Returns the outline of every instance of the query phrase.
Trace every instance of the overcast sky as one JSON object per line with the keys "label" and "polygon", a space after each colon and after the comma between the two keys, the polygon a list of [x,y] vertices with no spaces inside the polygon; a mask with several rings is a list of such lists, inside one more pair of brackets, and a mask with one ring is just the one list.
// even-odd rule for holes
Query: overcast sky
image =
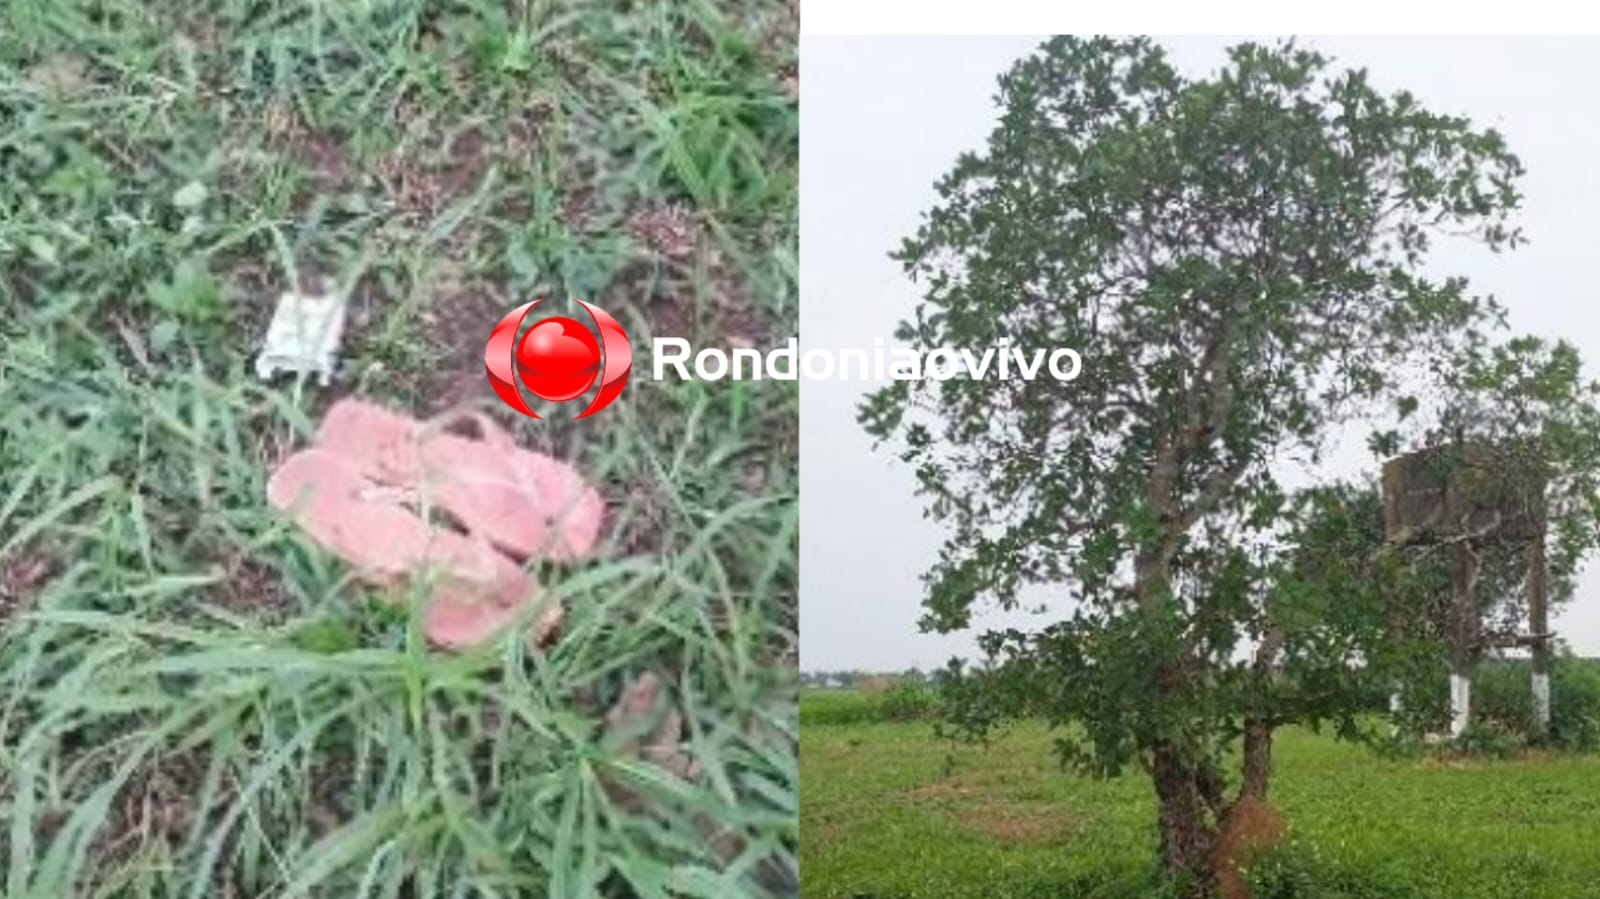
{"label": "overcast sky", "polygon": [[[1040,42],[1035,38],[903,38],[807,37],[802,39],[801,220],[801,340],[806,347],[869,347],[911,312],[919,295],[886,254],[914,229],[935,198],[932,186],[962,151],[981,149],[995,120],[995,77]],[[1478,125],[1498,127],[1525,164],[1523,226],[1531,243],[1503,256],[1468,247],[1448,247],[1435,254],[1433,270],[1461,274],[1508,306],[1513,330],[1575,341],[1588,361],[1590,376],[1600,375],[1600,313],[1595,268],[1600,232],[1591,225],[1600,204],[1600,120],[1588,113],[1589,93],[1600,81],[1600,42],[1580,39],[1347,39],[1301,39],[1346,67],[1366,67],[1379,90],[1409,90],[1434,111],[1469,115]],[[854,407],[869,384],[802,380],[801,602],[802,666],[805,670],[930,668],[955,655],[974,656],[974,634],[926,635],[917,632],[922,586],[919,577],[934,561],[942,531],[923,518],[910,473],[886,452],[876,451],[854,420]],[[1556,621],[1557,630],[1583,654],[1600,654],[1600,566],[1589,566],[1572,607]],[[1180,70],[1200,76],[1218,68],[1233,38],[1172,38],[1163,40]],[[1353,438],[1327,469],[1307,476],[1356,474],[1371,461]],[[992,613],[978,618],[978,629],[998,624],[1036,625],[1041,619]],[[1047,604],[1056,598],[1046,588],[1032,597]]]}

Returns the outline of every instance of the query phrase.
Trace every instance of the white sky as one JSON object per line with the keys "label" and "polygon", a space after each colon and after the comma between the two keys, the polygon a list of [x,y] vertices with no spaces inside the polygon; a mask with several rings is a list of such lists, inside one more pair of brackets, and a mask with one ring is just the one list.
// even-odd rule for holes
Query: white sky
{"label": "white sky", "polygon": [[[806,347],[869,347],[911,312],[919,295],[888,256],[936,199],[932,187],[963,151],[981,149],[995,120],[994,78],[1040,41],[1024,37],[901,38],[804,37],[801,46],[801,341]],[[1521,224],[1531,243],[1507,255],[1470,247],[1440,247],[1433,269],[1468,276],[1475,290],[1494,294],[1508,307],[1513,331],[1572,340],[1585,355],[1591,377],[1600,374],[1600,329],[1593,220],[1600,203],[1600,119],[1586,113],[1591,90],[1600,83],[1600,41],[1587,39],[1321,38],[1301,42],[1333,56],[1343,67],[1366,67],[1378,90],[1407,89],[1434,111],[1468,115],[1479,125],[1499,128],[1527,168]],[[963,635],[920,635],[921,572],[933,563],[942,531],[923,517],[910,472],[886,451],[875,452],[853,415],[867,384],[802,380],[801,601],[803,670],[931,668],[956,655],[974,656],[976,630],[1003,623],[1025,626],[1043,621],[1023,614],[978,616],[978,629]],[[1589,566],[1572,606],[1554,623],[1559,633],[1584,654],[1600,654],[1600,566]],[[1163,38],[1179,68],[1197,76],[1218,68],[1234,38]],[[1370,458],[1353,447],[1337,456],[1328,474],[1352,474]]]}

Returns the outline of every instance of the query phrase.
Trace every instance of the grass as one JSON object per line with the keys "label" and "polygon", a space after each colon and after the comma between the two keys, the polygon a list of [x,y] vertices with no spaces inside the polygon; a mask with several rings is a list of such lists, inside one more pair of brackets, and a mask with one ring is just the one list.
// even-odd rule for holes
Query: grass
{"label": "grass", "polygon": [[[0,894],[12,899],[83,897],[235,897],[760,895],[792,889],[798,798],[794,661],[798,395],[792,383],[684,384],[648,380],[648,336],[674,333],[703,346],[786,337],[795,328],[796,138],[794,8],[781,2],[415,2],[15,0],[0,7]],[[493,413],[527,445],[571,459],[600,484],[610,503],[605,548],[593,563],[538,572],[570,612],[562,640],[543,653],[510,641],[460,656],[429,651],[406,610],[380,601],[263,505],[269,466],[307,439],[321,410],[345,394],[361,394],[425,416],[467,404]],[[483,383],[480,343],[504,310],[533,297],[586,299],[617,315],[636,344],[635,378],[614,406],[580,423],[565,406],[544,422],[514,421]],[[332,282],[352,298],[341,376],[330,389],[302,381],[256,382],[250,365],[279,292]],[[705,771],[693,784],[672,779],[598,738],[601,716],[629,680],[646,670],[660,673],[689,720],[688,747]],[[615,799],[615,782],[646,796],[643,808]]]}
{"label": "grass", "polygon": [[[1153,795],[1142,776],[1095,782],[1058,770],[1051,752],[1051,734],[1041,725],[1024,722],[986,748],[935,741],[930,723],[815,723],[857,698],[840,690],[802,695],[802,848],[805,897],[1138,897],[1163,895],[1151,869],[1155,848]],[[1505,761],[1380,758],[1367,749],[1297,729],[1279,737],[1272,797],[1290,823],[1293,843],[1261,869],[1256,896],[1331,899],[1502,899],[1600,896],[1600,758],[1593,756],[1535,756]]]}

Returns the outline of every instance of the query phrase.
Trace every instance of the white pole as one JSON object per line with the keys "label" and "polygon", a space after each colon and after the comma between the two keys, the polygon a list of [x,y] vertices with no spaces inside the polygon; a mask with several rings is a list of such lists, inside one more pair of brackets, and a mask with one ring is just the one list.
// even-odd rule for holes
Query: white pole
{"label": "white pole", "polygon": [[1450,677],[1451,687],[1451,708],[1452,712],[1451,729],[1451,738],[1459,738],[1466,731],[1470,718],[1471,692],[1471,681],[1467,677],[1452,673]]}
{"label": "white pole", "polygon": [[1535,732],[1541,736],[1548,734],[1551,714],[1551,698],[1549,673],[1536,671],[1532,675],[1532,691]]}

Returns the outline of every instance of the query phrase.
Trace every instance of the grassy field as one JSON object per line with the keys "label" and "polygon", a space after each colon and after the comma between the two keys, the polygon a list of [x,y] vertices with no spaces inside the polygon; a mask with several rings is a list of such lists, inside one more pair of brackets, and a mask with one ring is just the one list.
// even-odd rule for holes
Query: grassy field
{"label": "grassy field", "polygon": [[[802,833],[803,895],[817,899],[927,897],[1141,897],[1162,895],[1150,872],[1155,847],[1151,788],[1142,776],[1097,782],[1062,772],[1053,761],[1050,733],[1041,725],[1023,723],[986,748],[938,741],[927,722],[821,724],[862,699],[840,690],[802,696]],[[1292,843],[1277,857],[1260,865],[1257,896],[1332,899],[1574,899],[1600,896],[1600,756],[1560,756],[1501,761],[1380,758],[1369,750],[1302,730],[1280,735],[1273,797],[1292,825]]]}
{"label": "grassy field", "polygon": [[[658,384],[645,376],[651,334],[682,335],[698,345],[761,344],[792,334],[796,318],[796,6],[781,0],[422,2],[12,0],[0,5],[0,894],[10,899],[77,897],[644,896],[782,893],[796,843],[795,588],[798,394],[791,382]],[[467,405],[495,414],[529,446],[570,458],[600,484],[609,504],[605,548],[593,563],[538,573],[570,610],[565,635],[549,652],[528,653],[516,639],[463,656],[429,651],[406,613],[378,600],[264,505],[269,466],[304,441],[331,400],[362,394],[424,416]],[[586,422],[515,420],[484,383],[481,343],[504,311],[533,297],[590,300],[619,318],[636,344],[635,378],[617,403]],[[342,373],[329,389],[308,381],[256,382],[250,365],[279,292],[325,285],[351,297]],[[632,677],[658,672],[689,719],[688,747],[704,768],[696,783],[681,783],[599,741],[600,718]],[[642,810],[611,800],[601,783],[624,782],[647,798]]]}

